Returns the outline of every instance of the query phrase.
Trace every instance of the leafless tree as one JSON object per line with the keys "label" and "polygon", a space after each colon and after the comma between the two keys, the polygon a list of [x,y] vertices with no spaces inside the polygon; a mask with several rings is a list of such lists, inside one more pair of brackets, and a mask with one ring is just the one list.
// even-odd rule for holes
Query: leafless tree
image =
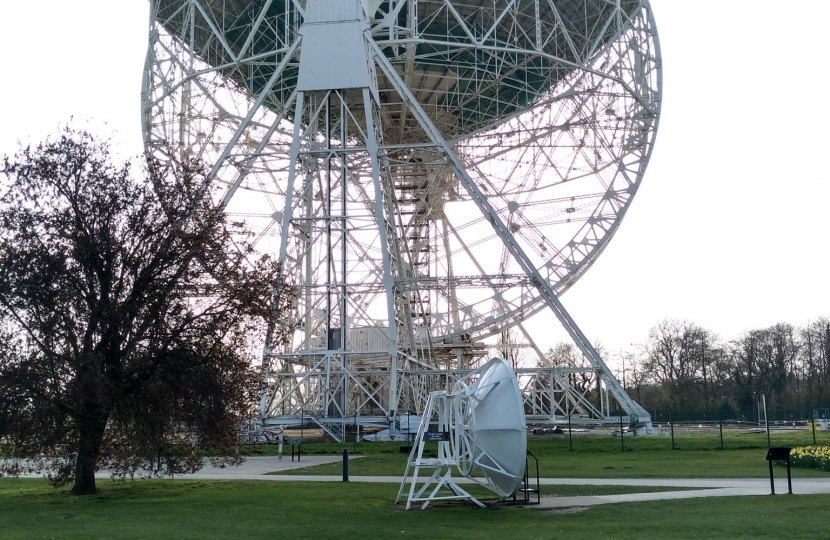
{"label": "leafless tree", "polygon": [[515,371],[525,359],[525,344],[522,343],[516,330],[511,328],[501,332],[496,347],[496,353],[502,358],[508,361]]}

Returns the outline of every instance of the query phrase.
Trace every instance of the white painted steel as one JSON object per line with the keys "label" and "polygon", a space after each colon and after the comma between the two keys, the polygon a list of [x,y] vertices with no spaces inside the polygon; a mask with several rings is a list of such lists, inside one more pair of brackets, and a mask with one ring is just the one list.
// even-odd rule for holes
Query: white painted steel
{"label": "white painted steel", "polygon": [[[319,23],[350,21],[363,21],[365,17],[360,0],[307,0],[305,12],[305,21],[310,24]],[[337,48],[337,41],[331,40],[332,49]]]}
{"label": "white painted steel", "polygon": [[366,88],[371,86],[373,78],[371,74],[372,65],[368,60],[366,42],[363,35],[368,28],[367,21],[344,19],[340,21],[334,22],[325,21],[305,24],[300,30],[302,45],[297,90],[303,92],[335,89]]}
{"label": "white painted steel", "polygon": [[[262,399],[262,421],[277,424],[311,418],[338,439],[345,417],[390,428],[400,410],[423,414],[432,391],[449,388],[482,362],[487,342],[516,327],[538,357],[536,366],[520,366],[522,397],[535,422],[561,422],[569,415],[575,423],[618,421],[611,398],[643,424],[649,415],[627,395],[558,298],[582,276],[617,230],[641,182],[654,145],[661,103],[661,57],[649,1],[525,0],[152,0],[149,50],[142,89],[146,151],[162,159],[196,157],[211,165],[210,186],[234,220],[242,220],[253,231],[256,250],[280,257],[297,292],[292,311],[273,321],[294,331],[288,343],[266,343],[262,378],[269,392]],[[551,309],[569,333],[584,359],[569,368],[550,365],[522,323],[542,309]],[[372,327],[372,339],[357,336]]]}
{"label": "white painted steel", "polygon": [[[396,502],[406,494],[406,508],[422,503],[422,510],[435,500],[464,499],[483,507],[481,502],[460,487],[452,478],[453,470],[502,497],[512,496],[523,482],[526,463],[526,438],[527,430],[522,398],[514,371],[504,359],[493,358],[486,364],[457,382],[451,392],[434,392],[430,397],[426,413],[422,419],[413,443]],[[424,457],[425,446],[430,443],[428,434],[447,434],[446,440],[437,442],[437,458]],[[422,470],[433,471],[429,476],[421,475]]]}
{"label": "white painted steel", "polygon": [[463,475],[469,476],[477,469],[483,473],[488,483],[487,487],[502,497],[511,496],[523,481],[525,471],[527,443],[527,428],[521,391],[518,385],[516,375],[506,360],[494,358],[470,377],[480,376],[468,387],[465,379],[455,384],[454,393],[457,399],[463,397],[466,405],[463,409],[460,426],[464,454],[458,465]]}

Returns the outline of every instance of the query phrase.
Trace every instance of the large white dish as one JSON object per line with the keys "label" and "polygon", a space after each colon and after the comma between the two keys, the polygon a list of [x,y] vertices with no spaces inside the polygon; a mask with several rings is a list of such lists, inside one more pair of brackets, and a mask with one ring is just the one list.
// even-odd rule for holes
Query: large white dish
{"label": "large white dish", "polygon": [[468,476],[478,467],[490,484],[489,488],[503,497],[512,496],[523,480],[526,466],[527,428],[521,393],[514,371],[506,360],[495,357],[480,369],[481,376],[464,391],[462,382],[456,389],[459,394],[466,391],[469,397],[460,427],[463,431],[463,439],[467,446],[469,461],[462,459],[461,472]]}

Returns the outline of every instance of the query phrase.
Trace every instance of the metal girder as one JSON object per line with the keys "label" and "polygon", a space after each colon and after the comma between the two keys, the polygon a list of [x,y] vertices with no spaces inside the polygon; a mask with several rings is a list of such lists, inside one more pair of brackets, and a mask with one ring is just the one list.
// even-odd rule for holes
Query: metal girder
{"label": "metal girder", "polygon": [[[649,416],[626,393],[558,299],[587,270],[616,231],[639,186],[653,148],[661,100],[660,50],[648,1],[510,0],[464,2],[404,0],[378,4],[367,13],[357,0],[318,1],[153,0],[148,58],[142,91],[146,148],[160,157],[189,154],[208,161],[229,215],[250,227],[257,251],[279,256],[299,293],[284,322],[294,329],[294,339],[286,346],[266,346],[263,371],[270,394],[262,397],[263,421],[283,420],[304,411],[337,439],[346,416],[360,416],[366,423],[389,423],[400,410],[422,411],[431,390],[445,388],[481,360],[501,332],[517,327],[540,358],[540,366],[518,369],[527,404],[541,421],[557,422],[568,411],[586,423],[610,421],[609,395],[645,422]],[[356,70],[366,63],[368,87],[346,88],[306,65],[305,89],[297,87],[305,42],[327,32],[302,32],[309,12],[318,24],[336,24],[338,5],[357,18],[338,30],[351,35],[360,24],[367,50],[347,49],[336,54]],[[582,353],[593,388],[571,384],[574,372],[543,367],[543,352],[522,323],[543,309],[551,309]],[[320,59],[320,46],[308,58]]]}

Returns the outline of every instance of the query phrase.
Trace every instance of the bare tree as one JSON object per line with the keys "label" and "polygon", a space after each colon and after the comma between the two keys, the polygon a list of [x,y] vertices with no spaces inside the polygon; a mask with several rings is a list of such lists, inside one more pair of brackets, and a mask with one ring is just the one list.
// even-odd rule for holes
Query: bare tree
{"label": "bare tree", "polygon": [[645,403],[647,396],[654,393],[654,380],[650,372],[647,368],[644,358],[638,355],[633,355],[631,366],[631,383],[634,389],[636,397],[636,401],[641,404]]}
{"label": "bare tree", "polygon": [[764,393],[771,404],[783,405],[785,401],[785,394],[799,354],[800,348],[794,327],[788,324],[778,324],[765,329],[747,332],[734,345],[733,361],[734,365],[733,376],[737,389],[739,405],[743,408],[750,408],[755,399],[755,395],[760,392]]}
{"label": "bare tree", "polygon": [[830,385],[830,321],[826,318],[821,318],[810,323],[800,331],[801,351],[801,362],[807,400],[812,405],[827,403]]}
{"label": "bare tree", "polygon": [[667,404],[673,407],[687,408],[690,404],[688,393],[694,377],[694,368],[691,351],[692,347],[692,340],[690,335],[694,328],[692,324],[684,321],[670,320],[663,320],[650,330],[646,346],[647,358],[647,368],[652,374],[661,389]]}
{"label": "bare tree", "polygon": [[645,348],[646,352],[645,369],[650,373],[661,390],[665,403],[673,407],[688,409],[701,405],[711,406],[723,399],[723,387],[727,384],[730,373],[730,365],[725,350],[718,337],[712,333],[688,321],[664,320],[651,329]]}
{"label": "bare tree", "polygon": [[[560,342],[548,350],[545,355],[545,359],[548,365],[557,368],[584,368],[584,371],[568,373],[568,380],[569,384],[581,393],[588,395],[597,385],[599,380],[595,372],[590,365],[578,351],[575,345],[571,343]],[[604,352],[600,344],[596,342],[595,349],[604,357]]]}
{"label": "bare tree", "polygon": [[635,397],[636,402],[641,402],[643,398],[643,390],[654,382],[649,371],[646,367],[646,363],[642,355],[628,349],[627,351],[620,351],[617,355],[620,370],[618,377],[626,390]]}
{"label": "bare tree", "polygon": [[517,331],[511,328],[501,332],[496,347],[496,351],[498,355],[508,361],[515,371],[525,358],[525,345],[519,339]]}

